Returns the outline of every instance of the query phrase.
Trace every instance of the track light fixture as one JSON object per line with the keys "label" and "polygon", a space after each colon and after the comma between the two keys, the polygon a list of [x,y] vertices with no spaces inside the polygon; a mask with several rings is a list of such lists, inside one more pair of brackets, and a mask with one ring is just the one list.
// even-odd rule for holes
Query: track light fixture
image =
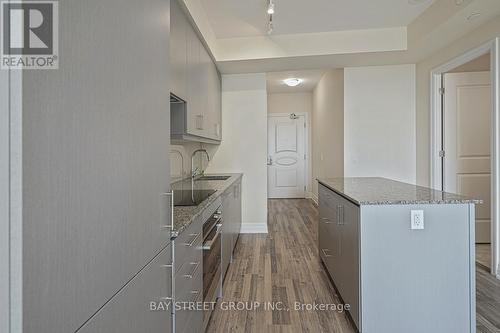
{"label": "track light fixture", "polygon": [[271,35],[272,33],[274,28],[273,23],[273,15],[275,12],[275,5],[273,1],[274,0],[269,0],[267,11],[268,16],[269,14],[268,31],[267,30],[268,35]]}
{"label": "track light fixture", "polygon": [[268,6],[267,12],[270,16],[271,15],[275,13],[275,6],[273,1],[271,0],[270,0]]}

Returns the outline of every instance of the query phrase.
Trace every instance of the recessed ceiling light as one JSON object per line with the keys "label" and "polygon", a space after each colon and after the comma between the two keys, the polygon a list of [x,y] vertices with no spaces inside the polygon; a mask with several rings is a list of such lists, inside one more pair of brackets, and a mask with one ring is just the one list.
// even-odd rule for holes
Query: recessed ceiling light
{"label": "recessed ceiling light", "polygon": [[455,3],[457,6],[463,4],[464,0],[455,0]]}
{"label": "recessed ceiling light", "polygon": [[290,78],[283,80],[283,81],[287,86],[294,87],[298,85],[302,82],[302,80],[297,78]]}

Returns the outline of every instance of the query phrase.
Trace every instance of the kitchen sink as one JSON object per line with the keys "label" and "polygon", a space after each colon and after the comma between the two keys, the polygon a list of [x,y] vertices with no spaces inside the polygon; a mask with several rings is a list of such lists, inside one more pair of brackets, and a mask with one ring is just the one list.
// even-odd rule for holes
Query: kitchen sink
{"label": "kitchen sink", "polygon": [[230,178],[232,176],[203,176],[201,177],[196,179],[196,181],[224,181]]}

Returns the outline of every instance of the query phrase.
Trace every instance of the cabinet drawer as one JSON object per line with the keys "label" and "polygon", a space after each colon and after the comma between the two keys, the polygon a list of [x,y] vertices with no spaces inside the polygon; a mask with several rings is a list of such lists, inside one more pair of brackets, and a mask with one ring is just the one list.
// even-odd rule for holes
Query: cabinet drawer
{"label": "cabinet drawer", "polygon": [[326,187],[322,185],[320,185],[319,190],[319,206],[327,207],[331,209],[336,210],[337,206],[339,205],[342,198],[341,196],[332,191]]}
{"label": "cabinet drawer", "polygon": [[191,262],[196,262],[201,261],[202,251],[202,222],[201,218],[199,218],[196,220],[174,240],[175,248],[175,271],[178,272],[182,267],[184,263]]}
{"label": "cabinet drawer", "polygon": [[189,301],[196,296],[191,295],[191,291],[197,292],[201,292],[203,284],[202,279],[203,268],[202,264],[201,259],[196,261],[191,262],[187,262],[183,263],[181,267],[177,272],[175,276],[176,301]]}
{"label": "cabinet drawer", "polygon": [[[144,268],[89,320],[78,332],[87,333],[103,332],[112,333],[162,332],[168,333],[172,331],[172,317],[170,307],[168,311],[150,311],[149,307],[151,303],[169,302],[169,298],[172,296],[171,287],[171,272],[167,266],[171,264],[172,250],[170,244],[151,262]],[[55,329],[49,332],[56,332]]]}
{"label": "cabinet drawer", "polygon": [[[198,325],[200,329],[192,332],[201,332],[202,328],[202,324],[203,312],[189,307],[189,306],[194,307],[196,306],[195,302],[201,302],[203,298],[202,283],[202,271],[198,270],[197,274],[191,279],[182,281],[180,277],[176,277],[176,300],[177,307],[175,310],[175,332],[189,332],[192,318],[196,318],[202,323]],[[177,285],[178,280],[182,282],[183,286]]]}

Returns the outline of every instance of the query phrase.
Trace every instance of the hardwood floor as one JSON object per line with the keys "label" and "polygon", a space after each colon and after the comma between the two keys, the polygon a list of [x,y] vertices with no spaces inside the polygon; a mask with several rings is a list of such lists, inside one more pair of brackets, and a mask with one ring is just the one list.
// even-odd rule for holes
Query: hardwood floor
{"label": "hardwood floor", "polygon": [[[242,332],[339,332],[355,332],[345,314],[334,311],[311,311],[294,309],[294,302],[338,304],[339,300],[320,262],[317,249],[317,231],[318,211],[310,200],[299,199],[295,200],[269,200],[269,211],[268,215],[269,235],[241,235],[235,251],[235,260],[230,266],[225,280],[224,297],[220,300],[207,329],[209,333]],[[480,266],[477,266],[477,330],[481,333],[500,333],[500,282]],[[256,309],[240,310],[222,310],[231,305],[227,302],[260,302],[260,307]],[[264,302],[282,302],[284,309],[264,310]]]}
{"label": "hardwood floor", "polygon": [[345,314],[334,311],[294,311],[294,302],[307,303],[322,303],[335,304],[339,303],[331,284],[320,263],[317,248],[317,228],[318,210],[307,200],[283,200],[269,200],[269,212],[268,217],[269,235],[241,235],[235,253],[236,257],[227,274],[222,302],[254,301],[261,302],[282,302],[290,310],[264,310],[262,305],[258,310],[228,311],[221,310],[222,304],[214,311],[207,332],[355,332],[351,327]]}
{"label": "hardwood floor", "polygon": [[476,261],[482,265],[489,269],[491,266],[491,244],[476,244]]}
{"label": "hardwood floor", "polygon": [[476,265],[476,297],[477,323],[476,325],[478,333],[500,333],[500,280],[496,279],[487,269],[480,265]]}

